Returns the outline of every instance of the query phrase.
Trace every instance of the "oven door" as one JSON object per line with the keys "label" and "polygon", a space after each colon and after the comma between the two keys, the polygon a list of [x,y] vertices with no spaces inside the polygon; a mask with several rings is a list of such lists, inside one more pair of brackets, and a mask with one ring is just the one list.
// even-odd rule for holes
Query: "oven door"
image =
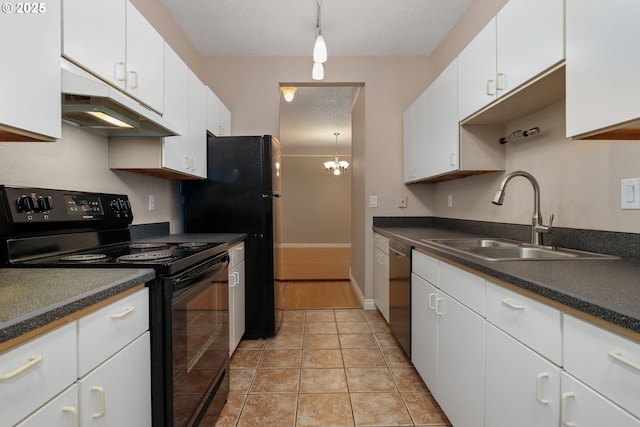
{"label": "oven door", "polygon": [[171,361],[171,374],[172,404],[168,405],[172,410],[173,427],[198,425],[205,416],[209,420],[216,419],[228,395],[229,387],[228,363],[229,353],[228,259],[228,254],[224,253],[181,274],[168,279],[168,284],[171,297],[170,328],[170,353],[165,360]]}

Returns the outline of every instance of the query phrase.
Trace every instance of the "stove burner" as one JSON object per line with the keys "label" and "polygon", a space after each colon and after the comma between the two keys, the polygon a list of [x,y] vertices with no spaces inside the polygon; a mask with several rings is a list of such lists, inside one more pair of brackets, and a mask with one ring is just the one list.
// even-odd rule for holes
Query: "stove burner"
{"label": "stove burner", "polygon": [[185,242],[187,243],[182,243],[178,245],[180,248],[187,249],[197,249],[202,248],[207,246],[207,242]]}
{"label": "stove burner", "polygon": [[92,262],[106,259],[108,255],[102,254],[77,254],[75,255],[71,255],[62,257],[60,261],[83,262]]}
{"label": "stove burner", "polygon": [[144,253],[124,255],[118,258],[117,262],[136,262],[155,261],[169,259],[174,256],[169,252],[144,252]]}
{"label": "stove burner", "polygon": [[163,242],[159,242],[155,243],[151,242],[153,243],[133,243],[129,245],[130,250],[131,249],[158,249],[167,247],[167,244]]}

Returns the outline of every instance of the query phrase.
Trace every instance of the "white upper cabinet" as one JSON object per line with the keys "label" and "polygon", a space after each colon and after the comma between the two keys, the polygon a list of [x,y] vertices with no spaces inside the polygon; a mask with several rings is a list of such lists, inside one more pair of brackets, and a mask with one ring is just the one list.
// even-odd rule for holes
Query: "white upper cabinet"
{"label": "white upper cabinet", "polygon": [[63,16],[63,45],[62,52],[64,56],[113,85],[121,89],[158,112],[162,112],[164,99],[163,90],[163,59],[164,43],[162,38],[140,13],[127,0],[64,0]]}
{"label": "white upper cabinet", "polygon": [[489,23],[459,55],[459,120],[465,119],[492,102],[516,89],[550,69],[564,60],[564,0],[510,0]]}
{"label": "white upper cabinet", "polygon": [[0,92],[2,99],[0,103],[0,141],[51,141],[61,137],[61,104],[60,100],[61,84],[60,51],[60,1],[52,1],[44,3],[5,3],[13,8],[13,13],[3,13],[0,28],[0,42],[4,64],[0,69]]}
{"label": "white upper cabinet", "polygon": [[187,168],[187,172],[198,177],[206,178],[207,174],[207,143],[206,120],[206,87],[198,78],[194,73],[189,71],[189,130],[187,143],[189,147],[186,157]]}
{"label": "white upper cabinet", "polygon": [[206,89],[206,129],[214,135],[217,136],[229,136],[231,129],[231,115],[229,110],[208,86]]}
{"label": "white upper cabinet", "polygon": [[[593,0],[567,0],[566,45],[566,137],[585,137],[596,133],[600,134],[599,139],[640,139],[637,120],[640,116],[640,52],[637,48],[637,42],[640,38],[640,27],[637,20],[640,15],[640,1],[611,0],[606,2]],[[628,121],[633,129],[626,138],[623,131],[606,133],[614,128],[625,128]]]}
{"label": "white upper cabinet", "polygon": [[424,179],[427,175],[427,135],[426,100],[427,94],[425,90],[404,113],[404,160],[405,158],[404,171],[405,183],[414,182]]}

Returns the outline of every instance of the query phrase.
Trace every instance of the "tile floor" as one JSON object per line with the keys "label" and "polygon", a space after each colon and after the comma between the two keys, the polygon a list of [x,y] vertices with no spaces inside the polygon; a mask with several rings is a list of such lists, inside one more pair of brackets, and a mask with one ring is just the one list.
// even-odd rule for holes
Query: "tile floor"
{"label": "tile floor", "polygon": [[243,340],[231,359],[231,393],[216,427],[365,426],[451,426],[397,342],[379,312],[356,309],[320,309],[316,310],[284,310],[282,327],[276,337],[266,340]]}

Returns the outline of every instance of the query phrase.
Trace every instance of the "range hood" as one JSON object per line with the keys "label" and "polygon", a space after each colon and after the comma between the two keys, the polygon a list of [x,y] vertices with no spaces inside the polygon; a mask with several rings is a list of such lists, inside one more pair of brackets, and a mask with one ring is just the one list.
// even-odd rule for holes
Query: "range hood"
{"label": "range hood", "polygon": [[115,88],[109,85],[62,57],[62,120],[77,126],[87,131],[108,137],[161,137],[177,135],[161,116]]}

